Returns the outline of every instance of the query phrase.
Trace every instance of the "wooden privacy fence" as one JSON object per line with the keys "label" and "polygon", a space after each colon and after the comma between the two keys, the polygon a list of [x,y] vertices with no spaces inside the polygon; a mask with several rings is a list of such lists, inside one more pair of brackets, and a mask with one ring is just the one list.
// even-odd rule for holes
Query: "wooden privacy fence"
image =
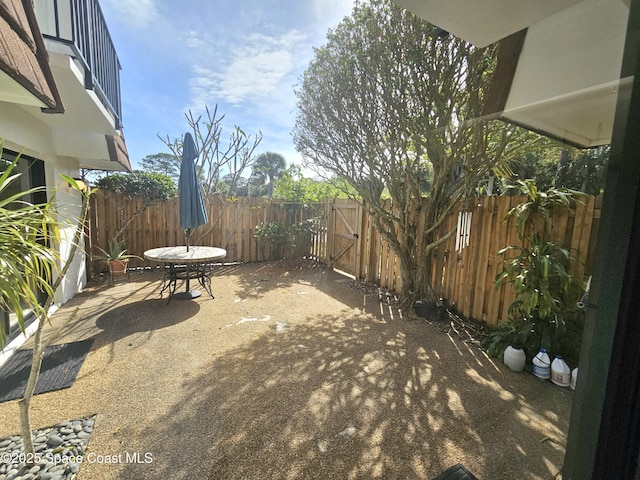
{"label": "wooden privacy fence", "polygon": [[[227,250],[226,262],[253,262],[271,259],[271,248],[258,240],[255,235],[257,226],[264,222],[280,221],[288,223],[297,223],[317,216],[321,219],[325,213],[325,205],[321,203],[309,207],[298,204],[275,201],[263,198],[240,198],[230,201],[224,201],[215,198],[207,203],[208,223],[192,231],[190,243],[194,245],[205,245],[221,247]],[[185,235],[179,224],[179,201],[175,199],[150,206],[134,219],[125,230],[124,235],[126,243],[127,253],[142,257],[145,250],[165,246],[185,245]],[[89,250],[94,255],[99,255],[98,247],[106,249],[109,241],[121,226],[139,210],[142,204],[140,200],[126,199],[119,195],[98,190],[92,197],[90,220],[90,241]],[[324,262],[326,230],[321,229],[313,240],[312,255]],[[104,268],[104,262],[96,259],[89,261],[90,272]],[[151,263],[137,261],[138,265]]]}
{"label": "wooden privacy fence", "polygon": [[[506,285],[497,291],[494,282],[496,275],[502,271],[501,259],[497,255],[498,251],[507,246],[520,244],[516,231],[515,218],[503,221],[509,209],[527,200],[521,196],[492,196],[476,199],[470,208],[454,212],[441,228],[439,234],[443,235],[452,230],[457,232],[432,252],[432,283],[436,294],[465,317],[483,321],[493,325],[508,318],[508,308],[515,298],[512,288]],[[574,212],[559,209],[553,212],[550,231],[544,233],[545,238],[559,243],[571,250],[576,259],[571,268],[571,274],[584,278],[590,275],[600,215],[601,197],[587,197],[578,204]],[[343,263],[338,267],[360,279],[378,284],[391,290],[398,291],[401,287],[399,259],[374,228],[373,219],[363,208],[361,213],[353,213],[351,219],[361,218],[359,228],[353,229],[359,234],[359,243],[350,269]],[[418,225],[418,239],[422,235],[425,225],[422,219]],[[331,247],[332,241],[330,237],[327,242]]]}
{"label": "wooden privacy fence", "polygon": [[[364,280],[395,291],[401,288],[400,270],[398,257],[376,231],[373,219],[361,203],[353,200],[341,199],[306,206],[260,198],[240,198],[224,203],[218,199],[208,202],[209,223],[192,232],[192,244],[218,246],[227,249],[226,262],[252,262],[272,259],[272,251],[255,237],[256,227],[264,222],[280,221],[290,224],[314,218],[318,227],[309,254],[317,260]],[[519,245],[514,218],[504,222],[507,211],[525,201],[524,197],[493,196],[475,199],[470,208],[453,213],[441,228],[440,236],[453,229],[457,232],[438,247],[432,254],[432,283],[436,293],[463,316],[493,324],[507,319],[508,308],[514,299],[513,291],[507,285],[496,291],[493,281],[502,267],[497,252],[508,245]],[[590,273],[600,215],[601,197],[586,197],[571,214],[566,210],[555,210],[547,237],[570,248],[577,259],[571,270],[575,276],[586,278]],[[175,200],[151,206],[131,223],[125,231],[126,246],[129,253],[140,256],[148,249],[163,246],[184,245],[184,233],[179,226],[179,202]],[[131,217],[140,206],[140,201],[124,199],[117,195],[99,191],[93,196],[91,208],[90,245],[105,248],[123,220]],[[102,268],[103,264],[92,261],[89,272]],[[418,225],[418,239],[426,226],[421,219]]]}
{"label": "wooden privacy fence", "polygon": [[[501,260],[496,253],[507,245],[520,245],[516,230],[515,216],[505,223],[504,218],[510,209],[527,200],[523,197],[484,197],[468,211],[471,217],[465,232],[457,231],[469,235],[465,240],[469,245],[455,249],[456,237],[451,238],[437,252],[434,259],[435,267],[434,275],[440,286],[439,294],[455,306],[462,315],[492,324],[508,319],[508,308],[515,299],[513,288],[506,286],[497,291],[494,284],[495,276],[502,271]],[[591,274],[602,197],[591,197],[585,199],[577,205],[573,214],[566,209],[559,209],[553,212],[550,231],[545,231],[545,238],[558,243],[570,249],[577,260],[571,265],[571,273],[578,278],[584,278]],[[457,215],[449,219],[449,227],[454,227]]]}

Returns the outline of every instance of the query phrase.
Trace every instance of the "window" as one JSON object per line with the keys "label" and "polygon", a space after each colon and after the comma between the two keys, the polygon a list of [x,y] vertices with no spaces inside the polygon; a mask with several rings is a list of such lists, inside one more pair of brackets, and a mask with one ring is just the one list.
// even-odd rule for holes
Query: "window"
{"label": "window", "polygon": [[[14,172],[22,174],[3,192],[0,194],[5,198],[9,196],[34,187],[45,185],[45,173],[44,162],[27,156],[21,155]],[[4,331],[8,342],[20,334],[20,331],[17,320],[17,316],[15,312],[0,311],[0,326]],[[0,160],[0,172],[4,172],[19,154],[5,149],[2,153]],[[46,192],[42,191],[28,196],[25,200],[32,203],[43,203],[47,201]],[[32,322],[34,318],[27,309],[25,304],[24,314],[27,324]],[[40,302],[46,301],[46,296],[42,291],[39,297]],[[5,345],[0,345],[1,349]]]}

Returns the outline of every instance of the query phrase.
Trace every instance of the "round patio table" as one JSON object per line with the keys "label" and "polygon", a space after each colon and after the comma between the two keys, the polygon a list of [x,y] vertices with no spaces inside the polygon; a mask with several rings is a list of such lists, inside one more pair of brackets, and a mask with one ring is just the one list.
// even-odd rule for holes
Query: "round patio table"
{"label": "round patio table", "polygon": [[[161,292],[169,288],[169,302],[173,296],[179,299],[191,299],[199,297],[202,293],[198,290],[190,290],[190,278],[197,279],[202,287],[214,298],[210,288],[210,269],[208,263],[226,257],[226,250],[218,247],[200,246],[189,246],[188,251],[186,246],[175,246],[173,247],[161,247],[148,250],[144,252],[144,258],[148,260],[166,263],[169,267],[169,272],[165,276],[165,283]],[[186,291],[175,294],[176,286],[179,279],[184,279],[186,283]]]}

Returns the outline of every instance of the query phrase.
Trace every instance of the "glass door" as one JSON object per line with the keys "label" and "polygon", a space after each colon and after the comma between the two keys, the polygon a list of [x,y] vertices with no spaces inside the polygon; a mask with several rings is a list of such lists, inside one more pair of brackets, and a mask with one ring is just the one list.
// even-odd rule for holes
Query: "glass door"
{"label": "glass door", "polygon": [[[5,198],[12,195],[22,192],[34,187],[45,185],[44,161],[22,155],[13,171],[22,174],[8,186],[0,195]],[[18,323],[18,317],[15,311],[0,310],[0,328],[3,329],[7,343],[18,336],[21,332]],[[0,172],[4,172],[19,154],[4,149],[0,161]],[[23,200],[33,203],[42,203],[46,202],[46,192],[42,191],[27,196]],[[29,309],[24,305],[23,313],[25,320],[25,326],[31,323],[34,319]],[[42,291],[39,296],[39,301],[43,303],[46,299],[46,295]],[[0,345],[1,350],[5,345]]]}

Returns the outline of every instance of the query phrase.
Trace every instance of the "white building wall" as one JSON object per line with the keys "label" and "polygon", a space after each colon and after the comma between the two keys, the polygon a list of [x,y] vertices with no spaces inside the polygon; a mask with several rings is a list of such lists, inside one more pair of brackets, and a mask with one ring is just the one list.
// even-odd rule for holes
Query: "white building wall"
{"label": "white building wall", "polygon": [[0,102],[0,136],[4,141],[5,148],[37,158],[45,160],[43,157],[53,158],[55,154],[51,129],[49,126],[30,115],[23,109],[12,103]]}
{"label": "white building wall", "polygon": [[[59,271],[63,268],[71,250],[71,245],[81,211],[82,199],[81,193],[74,190],[60,177],[60,173],[75,178],[79,177],[79,160],[58,156],[55,150],[51,128],[12,104],[0,102],[0,134],[5,148],[43,161],[45,168],[45,181],[49,200],[55,195],[56,206],[60,214],[60,227],[61,241],[57,247],[60,257]],[[61,286],[56,293],[54,300],[55,307],[68,301],[86,285],[86,274],[83,238],[71,265]],[[0,352],[0,366],[28,339],[35,330],[37,323],[33,322],[27,329],[24,335],[20,334]]]}
{"label": "white building wall", "polygon": [[[51,127],[39,121],[19,107],[9,103],[0,103],[0,135],[3,139],[5,148],[44,161],[48,199],[55,195],[56,206],[60,213],[60,230],[62,241],[57,247],[61,260],[60,270],[69,255],[75,230],[81,212],[82,194],[73,190],[60,176],[61,173],[74,178],[79,178],[79,160],[71,158],[58,156],[55,147]],[[72,264],[63,283],[54,300],[56,304],[63,304],[86,286],[86,274],[84,248],[83,243],[77,251]]]}
{"label": "white building wall", "polygon": [[[45,162],[45,168],[49,195],[55,195],[56,207],[60,215],[60,225],[59,223],[61,241],[57,248],[60,258],[59,270],[62,270],[71,252],[75,233],[81,215],[82,199],[82,194],[76,191],[62,178],[61,174],[74,178],[79,178],[78,160],[61,157],[56,157],[53,159]],[[86,268],[84,248],[84,238],[81,238],[81,242],[76,251],[71,265],[60,288],[56,293],[55,304],[61,304],[67,302],[86,285]]]}

